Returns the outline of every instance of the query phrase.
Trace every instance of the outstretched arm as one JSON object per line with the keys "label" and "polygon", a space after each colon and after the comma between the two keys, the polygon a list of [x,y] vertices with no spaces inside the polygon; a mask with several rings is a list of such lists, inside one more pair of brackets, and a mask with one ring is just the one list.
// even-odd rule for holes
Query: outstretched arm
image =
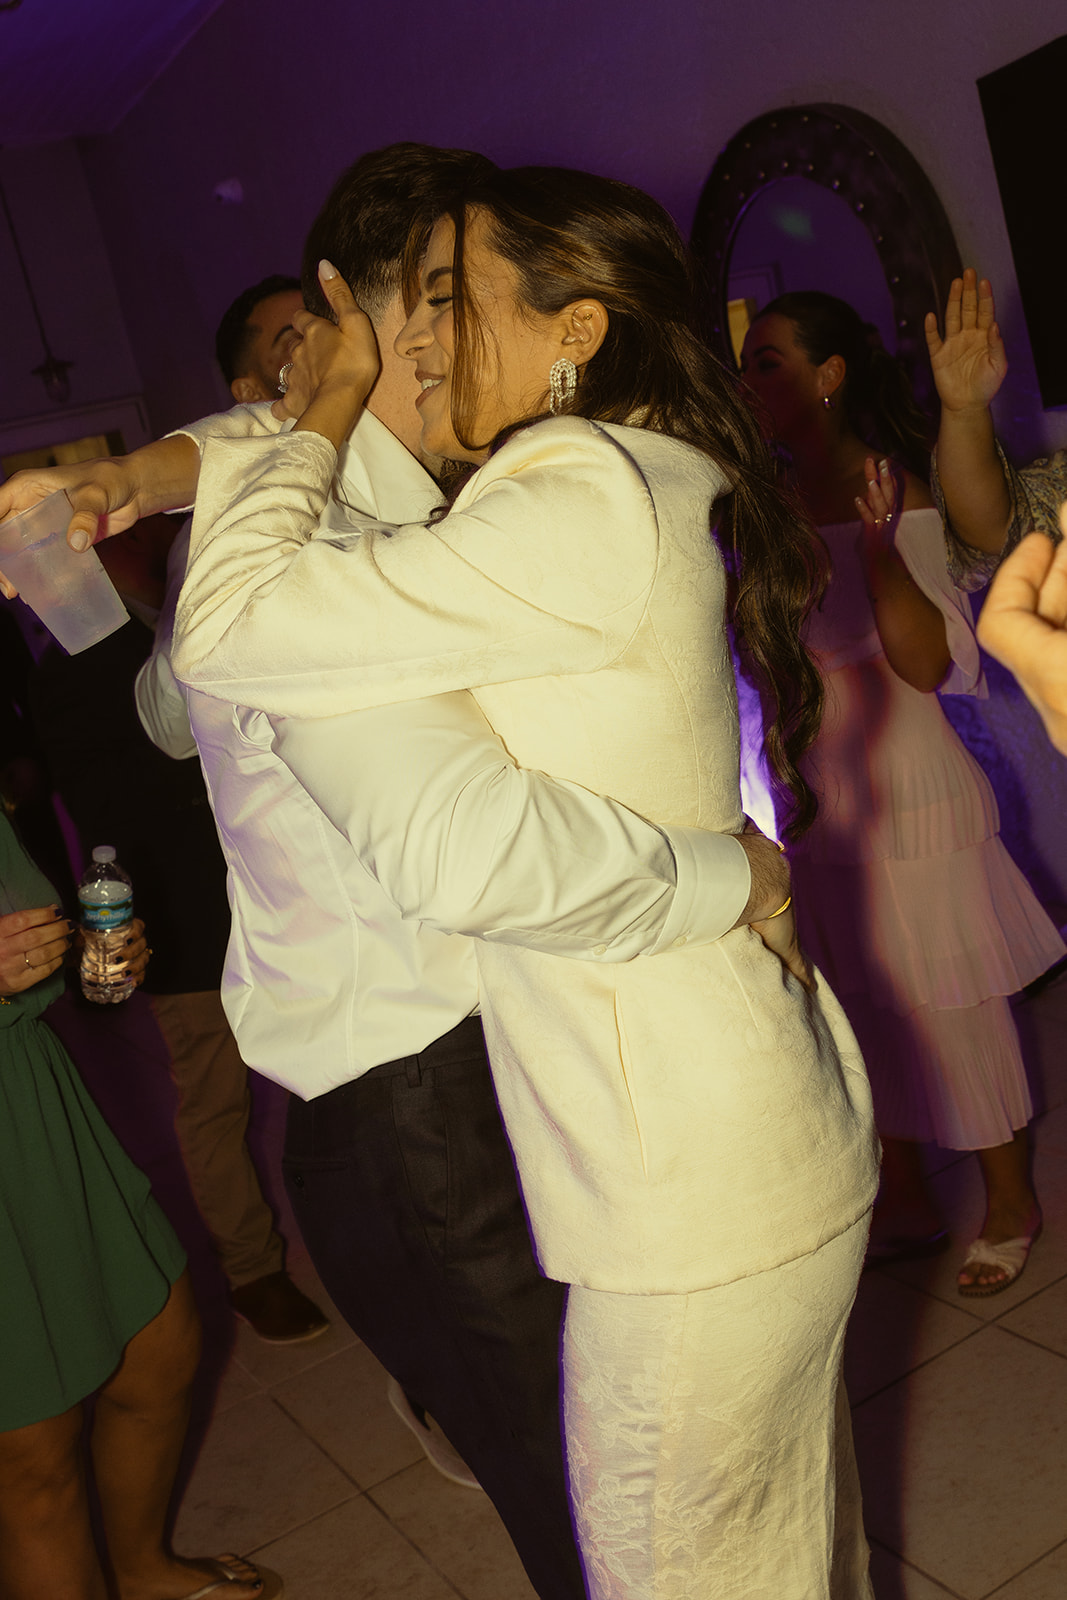
{"label": "outstretched arm", "polygon": [[993,422],[988,408],[1008,372],[1006,353],[995,318],[995,308],[991,284],[969,268],[952,284],[945,310],[945,336],[940,338],[935,314],[927,315],[925,329],[933,373],[942,407],[936,462],[947,515],[953,531],[964,542],[987,554],[998,554],[1003,547],[1011,510],[1009,487],[996,450]]}
{"label": "outstretched arm", "polygon": [[[59,489],[66,492],[73,510],[68,527],[68,541],[76,550],[85,550],[98,540],[124,531],[141,518],[176,506],[189,505],[195,496],[201,458],[195,442],[184,435],[176,435],[152,443],[124,457],[103,458],[58,467],[20,471],[0,487],[0,519],[28,509]],[[13,598],[17,591],[0,573],[0,586],[7,598]]]}
{"label": "outstretched arm", "polygon": [[[978,640],[1015,675],[1031,702],[1039,712],[1054,746],[1067,755],[1067,540],[1056,545],[1041,532],[1028,535],[1001,566],[988,595],[978,624]],[[1061,527],[1067,536],[1067,517],[1061,509]]]}
{"label": "outstretched arm", "polygon": [[[0,520],[27,509],[59,490],[65,491],[73,508],[66,535],[72,548],[81,551],[102,540],[125,531],[138,520],[158,512],[192,506],[197,493],[202,448],[208,439],[247,437],[276,434],[285,418],[275,418],[269,405],[241,405],[206,418],[124,456],[97,459],[61,466],[20,471],[0,486]],[[0,592],[13,599],[17,592],[0,571]]]}

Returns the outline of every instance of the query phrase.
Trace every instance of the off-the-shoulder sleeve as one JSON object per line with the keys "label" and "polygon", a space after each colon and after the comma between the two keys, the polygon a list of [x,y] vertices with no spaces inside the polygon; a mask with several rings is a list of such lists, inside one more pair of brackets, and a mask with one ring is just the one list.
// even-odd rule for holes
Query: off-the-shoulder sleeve
{"label": "off-the-shoulder sleeve", "polygon": [[932,458],[931,487],[944,527],[950,578],[961,590],[974,591],[988,585],[1005,556],[1031,531],[1043,531],[1056,542],[1060,541],[1059,508],[1067,497],[1067,451],[1056,452],[1052,457],[1036,460],[1024,468],[1017,468],[1008,460],[998,440],[994,442],[1008,491],[1010,508],[1003,545],[999,553],[987,553],[968,544],[958,536],[948,516],[937,468],[936,449]]}
{"label": "off-the-shoulder sleeve", "polygon": [[1059,521],[1060,508],[1067,497],[1067,450],[1061,450],[1049,458],[1038,459],[1022,469],[1010,469],[1010,481],[1013,489],[1013,514],[1004,551],[1005,555],[1030,531],[1041,531],[1058,543],[1062,536]]}
{"label": "off-the-shoulder sleeve", "polygon": [[203,691],[278,715],[317,716],[529,677],[592,672],[616,660],[640,623],[658,559],[658,530],[650,492],[632,456],[600,428],[580,419],[560,419],[518,433],[471,479],[447,517],[429,526],[364,523],[349,536],[315,532],[333,475],[336,453],[323,437],[306,431],[271,439],[211,440],[204,451],[190,566],[178,608],[173,661],[178,678]]}
{"label": "off-the-shoulder sleeve", "polygon": [[988,697],[968,596],[953,581],[949,572],[939,512],[934,508],[904,512],[896,530],[896,547],[918,587],[938,608],[944,617],[952,664],[939,689],[942,693],[970,694],[980,698]]}

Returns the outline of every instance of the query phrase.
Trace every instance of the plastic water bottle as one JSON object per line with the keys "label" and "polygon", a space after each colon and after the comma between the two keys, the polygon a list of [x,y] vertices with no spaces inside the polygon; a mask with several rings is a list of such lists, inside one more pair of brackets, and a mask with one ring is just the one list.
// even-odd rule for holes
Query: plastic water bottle
{"label": "plastic water bottle", "polygon": [[128,998],[135,988],[133,978],[124,966],[125,944],[133,917],[132,883],[129,877],[116,861],[115,847],[104,845],[93,848],[91,866],[87,869],[78,886],[81,925],[84,935],[84,948],[81,961],[81,987],[86,999],[98,1004],[117,1004]]}

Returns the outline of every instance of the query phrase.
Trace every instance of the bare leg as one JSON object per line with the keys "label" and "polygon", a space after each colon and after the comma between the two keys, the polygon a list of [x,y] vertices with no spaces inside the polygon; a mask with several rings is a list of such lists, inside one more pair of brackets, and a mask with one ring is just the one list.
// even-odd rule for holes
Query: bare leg
{"label": "bare leg", "polygon": [[[1028,1128],[1019,1129],[1009,1143],[977,1151],[986,1189],[987,1205],[981,1236],[992,1244],[1036,1233],[1041,1223],[1041,1210],[1030,1178]],[[1007,1276],[1000,1268],[990,1264],[976,1264],[961,1271],[959,1277],[960,1284],[997,1284]]]}
{"label": "bare leg", "polygon": [[[186,1272],[174,1286],[163,1310],[128,1343],[121,1364],[98,1396],[92,1440],[94,1471],[107,1539],[111,1567],[119,1600],[178,1600],[219,1575],[210,1562],[183,1561],[170,1554],[164,1535],[167,1512],[188,1421],[190,1388],[200,1355],[199,1322]],[[226,1600],[254,1600],[258,1592],[255,1569],[247,1565],[248,1581],[226,1585]]]}
{"label": "bare leg", "polygon": [[920,1145],[917,1141],[883,1137],[883,1156],[880,1191],[873,1211],[872,1240],[924,1238],[933,1234],[945,1226],[928,1188],[922,1164]]}
{"label": "bare leg", "polygon": [[84,1421],[80,1404],[62,1415],[0,1434],[0,1593],[8,1600],[107,1600],[106,1586],[91,1533],[80,1440]]}

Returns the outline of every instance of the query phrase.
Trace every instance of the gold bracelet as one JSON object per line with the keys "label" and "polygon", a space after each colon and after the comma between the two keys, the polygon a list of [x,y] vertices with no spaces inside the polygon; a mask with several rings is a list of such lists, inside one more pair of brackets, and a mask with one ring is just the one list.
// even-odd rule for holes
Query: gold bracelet
{"label": "gold bracelet", "polygon": [[786,899],[782,906],[762,920],[770,920],[783,914],[790,906],[792,902],[791,893]]}

